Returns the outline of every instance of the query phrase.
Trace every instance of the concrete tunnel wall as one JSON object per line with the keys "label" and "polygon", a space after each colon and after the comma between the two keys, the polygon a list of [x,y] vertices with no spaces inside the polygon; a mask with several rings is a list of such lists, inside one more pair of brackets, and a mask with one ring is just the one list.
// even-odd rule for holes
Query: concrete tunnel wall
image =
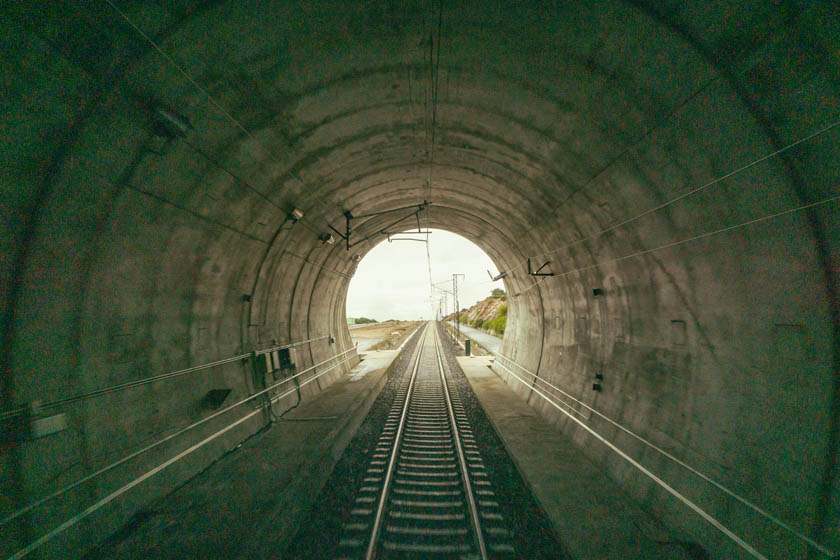
{"label": "concrete tunnel wall", "polygon": [[[837,203],[823,204],[710,237],[621,260],[617,259],[837,195],[838,136],[835,128],[602,236],[596,234],[801,139],[836,120],[838,103],[837,13],[829,3],[694,5],[606,1],[518,6],[466,2],[449,5],[405,4],[120,2],[120,9],[178,65],[174,66],[107,4],[88,6],[58,2],[37,9],[5,4],[2,22],[6,84],[2,204],[3,411],[36,400],[46,401],[271,346],[333,335],[298,347],[299,369],[321,362],[351,346],[343,309],[355,254],[363,256],[375,241],[349,251],[317,241],[329,224],[342,228],[344,209],[360,214],[433,201],[425,224],[462,234],[484,249],[506,275],[510,312],[503,353],[835,550],[840,548],[837,460],[838,398]],[[246,362],[231,364],[66,406],[70,428],[50,437],[3,446],[0,513],[6,514],[200,418],[199,399],[211,388],[230,387],[229,403],[253,393],[261,385]],[[83,551],[266,423],[260,414],[104,507],[41,548],[46,558],[70,546]],[[508,380],[643,505],[720,559],[744,555],[719,533],[508,375]],[[78,488],[5,527],[1,553],[10,554],[121,485],[231,422],[223,417]],[[601,432],[771,557],[804,557],[804,548],[726,496],[628,438],[599,425]],[[190,120],[186,136],[166,140],[154,107],[170,107]],[[561,275],[534,283],[522,264],[528,256]],[[390,216],[357,221],[357,239],[388,224]],[[300,391],[315,394],[353,364],[352,360]],[[298,224],[287,218],[294,206],[306,212]],[[596,372],[604,376],[600,394],[590,389]],[[295,404],[292,394],[277,409]]]}

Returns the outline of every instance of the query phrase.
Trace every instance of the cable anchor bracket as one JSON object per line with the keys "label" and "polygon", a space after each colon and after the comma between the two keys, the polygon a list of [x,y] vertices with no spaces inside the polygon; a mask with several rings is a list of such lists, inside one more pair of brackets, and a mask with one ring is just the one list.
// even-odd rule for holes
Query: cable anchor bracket
{"label": "cable anchor bracket", "polygon": [[531,264],[531,260],[529,257],[527,260],[528,274],[535,277],[548,277],[555,276],[555,272],[542,272],[543,269],[551,263],[551,261],[547,261],[536,270],[532,270]]}

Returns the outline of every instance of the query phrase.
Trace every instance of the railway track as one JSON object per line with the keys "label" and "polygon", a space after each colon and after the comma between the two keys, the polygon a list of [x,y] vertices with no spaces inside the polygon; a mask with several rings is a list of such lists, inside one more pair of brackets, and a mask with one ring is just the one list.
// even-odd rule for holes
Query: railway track
{"label": "railway track", "polygon": [[399,388],[343,527],[337,557],[351,559],[396,558],[457,558],[462,559],[515,558],[511,532],[507,527],[459,397],[456,391],[450,391],[437,332],[432,324],[427,324],[412,357],[410,372]]}

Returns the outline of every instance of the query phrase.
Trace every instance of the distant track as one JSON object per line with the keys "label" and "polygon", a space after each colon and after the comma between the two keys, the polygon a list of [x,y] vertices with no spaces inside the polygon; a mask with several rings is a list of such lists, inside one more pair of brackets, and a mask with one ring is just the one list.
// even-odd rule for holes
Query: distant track
{"label": "distant track", "polygon": [[430,323],[424,328],[409,365],[411,373],[401,384],[350,510],[350,516],[343,526],[336,557],[357,559],[390,558],[514,558],[515,553],[510,532],[506,526],[457,391],[450,391],[436,328]]}

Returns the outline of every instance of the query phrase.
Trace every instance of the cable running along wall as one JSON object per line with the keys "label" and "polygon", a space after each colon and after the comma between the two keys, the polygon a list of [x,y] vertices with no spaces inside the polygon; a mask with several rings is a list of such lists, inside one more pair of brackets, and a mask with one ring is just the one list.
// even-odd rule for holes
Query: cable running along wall
{"label": "cable running along wall", "polygon": [[[260,407],[191,446],[109,494],[92,505],[64,522],[11,556],[6,560],[16,560],[25,557],[56,536],[131,489],[239,425],[264,412],[264,408]],[[353,347],[278,382],[172,434],[121,459],[43,498],[24,507],[0,521],[0,526],[67,492],[160,445],[234,409],[261,396],[265,395],[281,386],[322,365],[354,351]],[[288,390],[279,395],[271,396],[268,404],[276,402],[314,381],[335,368],[352,360],[353,355],[302,381],[297,387]]]}
{"label": "cable running along wall", "polygon": [[[523,367],[510,358],[501,354],[496,354],[496,359],[501,358],[533,378],[533,383],[539,382],[590,411],[610,424],[614,426],[725,493],[827,557],[834,557],[834,552],[806,536],[789,525],[713,479],[620,424],[578,399]],[[742,540],[695,504],[645,468],[616,446],[572,416],[572,413],[581,416],[584,420],[588,420],[584,415],[562,400],[558,403],[501,363],[496,361],[498,365],[525,386],[582,427],[662,487],[715,526],[740,546],[757,558],[765,558]],[[568,407],[568,411],[559,406]]]}

